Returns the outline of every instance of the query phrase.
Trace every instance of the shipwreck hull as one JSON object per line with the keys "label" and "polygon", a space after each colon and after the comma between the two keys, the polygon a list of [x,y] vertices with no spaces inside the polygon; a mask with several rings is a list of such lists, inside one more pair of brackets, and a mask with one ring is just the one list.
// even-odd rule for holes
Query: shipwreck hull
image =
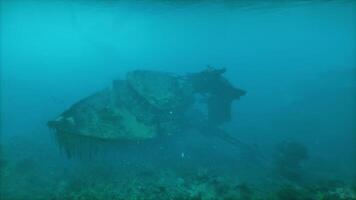
{"label": "shipwreck hull", "polygon": [[[192,75],[180,76],[168,73],[156,71],[144,71],[140,70],[129,72],[125,80],[115,80],[111,86],[77,102],[61,114],[54,120],[48,122],[48,126],[54,130],[56,140],[69,157],[75,154],[90,154],[95,153],[100,146],[118,146],[131,143],[137,143],[163,136],[179,133],[199,126],[203,123],[211,124],[216,127],[230,119],[230,105],[232,101],[244,95],[244,91],[234,88],[226,79],[221,76],[226,70],[216,70],[209,68],[210,69]],[[202,116],[201,119],[194,119],[186,115],[187,112],[194,110],[194,105],[196,105],[196,94],[199,94],[207,98],[208,116]],[[212,101],[213,97],[220,101]]]}

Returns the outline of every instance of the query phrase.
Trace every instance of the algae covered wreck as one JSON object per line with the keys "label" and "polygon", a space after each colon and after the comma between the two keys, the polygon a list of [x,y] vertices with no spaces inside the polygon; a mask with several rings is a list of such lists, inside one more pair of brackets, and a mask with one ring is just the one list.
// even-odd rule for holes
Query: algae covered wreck
{"label": "algae covered wreck", "polygon": [[77,143],[85,143],[89,145],[96,143],[117,143],[142,141],[159,137],[169,134],[178,134],[187,130],[195,129],[205,134],[218,136],[235,145],[243,144],[227,134],[220,128],[221,124],[231,119],[231,105],[233,101],[238,99],[247,92],[235,87],[223,76],[225,69],[215,69],[210,67],[200,72],[189,74],[183,76],[159,71],[139,70],[128,72],[125,80],[114,80],[111,86],[77,102],[61,114],[54,120],[48,122],[48,126],[55,130],[55,134],[58,141],[64,148],[69,156],[77,151]]}

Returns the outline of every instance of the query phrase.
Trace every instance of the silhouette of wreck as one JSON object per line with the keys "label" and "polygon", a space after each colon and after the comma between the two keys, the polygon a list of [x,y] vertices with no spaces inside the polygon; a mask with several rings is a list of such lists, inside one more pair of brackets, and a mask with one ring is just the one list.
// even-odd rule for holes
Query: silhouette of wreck
{"label": "silhouette of wreck", "polygon": [[207,69],[197,73],[188,74],[183,76],[159,71],[139,70],[128,72],[125,80],[114,80],[112,86],[107,88],[77,102],[55,119],[48,122],[48,126],[54,130],[57,140],[69,157],[83,150],[78,150],[79,146],[87,145],[89,149],[95,148],[93,144],[104,143],[113,143],[117,145],[124,143],[139,142],[160,137],[169,134],[178,134],[185,131],[194,129],[206,135],[215,136],[239,147],[249,148],[248,146],[228,134],[220,128],[222,124],[231,120],[231,103],[247,93],[233,86],[223,75],[226,70],[208,67]]}

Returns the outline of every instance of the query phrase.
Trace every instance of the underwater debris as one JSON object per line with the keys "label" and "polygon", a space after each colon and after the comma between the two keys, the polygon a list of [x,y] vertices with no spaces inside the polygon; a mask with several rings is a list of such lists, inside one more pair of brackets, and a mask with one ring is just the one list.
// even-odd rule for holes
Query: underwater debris
{"label": "underwater debris", "polygon": [[306,146],[302,144],[297,142],[287,141],[288,142],[283,142],[277,145],[276,152],[274,156],[274,166],[277,173],[281,176],[289,180],[294,181],[298,181],[301,179],[302,173],[302,163],[309,158],[308,153]]}
{"label": "underwater debris", "polygon": [[253,196],[254,193],[252,189],[248,184],[244,183],[241,184],[237,186],[237,187],[239,191],[240,197],[240,199],[248,200],[252,200]]}
{"label": "underwater debris", "polygon": [[[76,155],[92,154],[96,152],[97,146],[111,144],[137,142],[191,129],[195,129],[204,134],[217,136],[234,145],[243,148],[248,147],[226,133],[218,126],[231,119],[231,103],[247,93],[233,86],[223,75],[226,69],[215,69],[211,67],[201,72],[182,76],[159,71],[137,70],[128,72],[125,80],[114,80],[112,86],[81,100],[73,105],[54,120],[48,122],[48,126],[55,131],[57,141],[69,157]],[[207,116],[203,114],[200,119],[193,119],[185,114],[189,111],[204,113],[204,111],[194,108],[197,103],[196,93],[206,98]]]}
{"label": "underwater debris", "polygon": [[295,186],[291,185],[284,185],[280,190],[276,192],[276,196],[277,200],[305,200],[309,199],[310,195],[304,190]]}
{"label": "underwater debris", "polygon": [[318,199],[323,200],[356,200],[356,194],[355,189],[354,191],[352,187],[345,185],[347,184],[343,184],[336,187],[332,187],[328,189],[330,190],[321,191],[317,192],[317,195]]}
{"label": "underwater debris", "polygon": [[231,105],[234,100],[238,99],[242,96],[246,94],[246,91],[233,87],[231,83],[221,75],[226,72],[226,68],[220,69],[215,69],[209,66],[208,69],[196,74],[192,74],[188,76],[189,81],[191,82],[195,92],[203,95],[204,96],[208,96],[207,100],[208,108],[208,115],[209,123],[218,125],[225,122],[229,121],[231,118]]}

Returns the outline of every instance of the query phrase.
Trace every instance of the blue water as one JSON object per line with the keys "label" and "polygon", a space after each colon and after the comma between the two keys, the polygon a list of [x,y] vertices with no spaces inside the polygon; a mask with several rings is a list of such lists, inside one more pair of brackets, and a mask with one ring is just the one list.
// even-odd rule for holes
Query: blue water
{"label": "blue water", "polygon": [[[356,30],[355,1],[349,1],[112,1],[36,1],[2,0],[1,5],[1,52],[1,138],[0,199],[211,199],[228,199],[227,194],[233,193],[231,199],[286,199],[283,192],[291,199],[302,199],[302,195],[309,195],[311,199],[325,199],[339,188],[352,199],[356,199],[355,145],[356,123]],[[207,65],[227,68],[225,76],[234,85],[247,91],[247,95],[234,103],[232,109],[232,120],[223,126],[230,134],[247,144],[259,150],[263,158],[257,159],[252,155],[221,140],[196,134],[173,135],[171,140],[156,144],[140,144],[117,149],[90,159],[68,159],[61,151],[46,124],[79,100],[111,85],[113,79],[124,78],[126,73],[135,69],[165,71],[184,75],[206,69]],[[275,154],[285,152],[275,147],[291,141],[300,144],[307,150],[308,158],[302,161],[297,172],[302,178],[295,180],[280,173]],[[318,188],[322,182],[327,188],[324,195],[309,194],[303,187]],[[329,199],[338,199],[335,194]]]}

